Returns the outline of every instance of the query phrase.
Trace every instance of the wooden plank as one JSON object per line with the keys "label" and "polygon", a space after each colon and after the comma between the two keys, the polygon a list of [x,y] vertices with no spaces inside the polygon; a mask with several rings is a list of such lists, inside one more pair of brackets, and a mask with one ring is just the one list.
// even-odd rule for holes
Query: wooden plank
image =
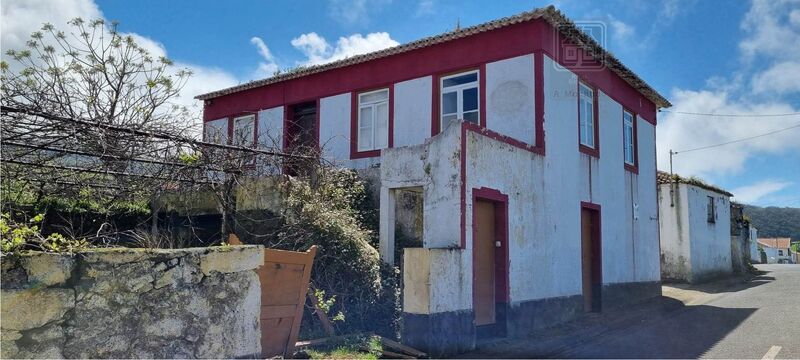
{"label": "wooden plank", "polygon": [[298,252],[281,250],[271,249],[265,249],[265,262],[273,262],[285,264],[293,264],[304,265],[308,263],[308,252]]}
{"label": "wooden plank", "polygon": [[387,338],[379,336],[382,344],[391,348],[399,350],[414,357],[418,358],[422,358],[427,357],[427,354],[421,351]]}
{"label": "wooden plank", "polygon": [[316,244],[307,251],[307,259],[302,281],[302,287],[297,295],[299,299],[303,299],[297,306],[293,324],[292,323],[292,328],[286,348],[284,352],[284,358],[290,358],[294,351],[294,346],[298,337],[301,323],[304,300],[308,290],[313,261],[317,250]]}
{"label": "wooden plank", "polygon": [[296,305],[278,305],[276,306],[262,306],[261,317],[262,319],[283,318],[289,318],[294,316],[296,308]]}

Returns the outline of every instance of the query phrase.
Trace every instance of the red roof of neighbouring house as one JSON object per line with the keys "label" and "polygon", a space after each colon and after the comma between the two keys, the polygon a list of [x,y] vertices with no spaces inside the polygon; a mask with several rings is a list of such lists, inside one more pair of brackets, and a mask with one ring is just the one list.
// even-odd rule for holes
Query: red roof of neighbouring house
{"label": "red roof of neighbouring house", "polygon": [[781,249],[785,249],[790,247],[790,238],[758,238],[757,242],[765,247]]}
{"label": "red roof of neighbouring house", "polygon": [[353,56],[345,59],[315,66],[303,67],[265,79],[257,80],[220,90],[196,96],[196,99],[205,100],[288,80],[370,61],[474,35],[520,23],[538,19],[542,19],[557,29],[567,38],[583,49],[596,54],[600,54],[599,58],[604,65],[635,89],[659,107],[671,107],[671,103],[624,65],[612,54],[605,49],[552,5],[545,8],[541,8],[477,25],[421,39],[416,41],[365,54]]}

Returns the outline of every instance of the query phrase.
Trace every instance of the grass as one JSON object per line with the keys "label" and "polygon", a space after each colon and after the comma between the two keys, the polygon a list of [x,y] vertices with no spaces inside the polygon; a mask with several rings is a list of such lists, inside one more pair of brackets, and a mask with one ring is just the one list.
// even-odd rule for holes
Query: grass
{"label": "grass", "polygon": [[355,337],[346,339],[330,345],[305,350],[310,359],[352,359],[367,360],[378,359],[378,355],[382,353],[382,345],[379,338],[375,337]]}

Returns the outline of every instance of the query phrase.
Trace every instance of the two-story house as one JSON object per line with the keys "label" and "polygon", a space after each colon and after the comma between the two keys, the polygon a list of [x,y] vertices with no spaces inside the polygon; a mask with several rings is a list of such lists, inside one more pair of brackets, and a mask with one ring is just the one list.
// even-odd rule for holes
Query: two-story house
{"label": "two-story house", "polygon": [[[368,171],[380,178],[380,254],[387,263],[403,262],[404,280],[403,308],[404,318],[403,341],[436,354],[470,350],[479,336],[522,335],[533,329],[572,319],[583,313],[660,294],[660,281],[655,139],[657,109],[671,104],[552,6],[318,66],[314,66],[202,95],[206,135],[218,140],[245,139],[244,143],[288,149],[298,143],[321,148],[324,157],[346,167]],[[403,259],[395,259],[396,198],[399,191],[414,191],[422,198],[422,247],[402,249]]]}

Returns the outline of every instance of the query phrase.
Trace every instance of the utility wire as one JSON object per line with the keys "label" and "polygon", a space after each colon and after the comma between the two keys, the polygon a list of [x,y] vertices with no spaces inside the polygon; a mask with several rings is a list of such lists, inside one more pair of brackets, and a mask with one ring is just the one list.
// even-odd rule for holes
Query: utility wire
{"label": "utility wire", "polygon": [[729,117],[772,117],[795,116],[800,116],[800,112],[791,113],[771,114],[728,114],[706,113],[684,112],[678,111],[674,111],[659,109],[659,112],[687,115],[706,116]]}
{"label": "utility wire", "polygon": [[792,126],[785,128],[775,130],[765,133],[757,135],[739,139],[726,142],[718,144],[705,146],[686,150],[672,152],[672,154],[684,153],[694,151],[707,149],[722,146],[749,140],[774,134],[789,130],[796,128],[800,128],[800,123],[799,123]]}

